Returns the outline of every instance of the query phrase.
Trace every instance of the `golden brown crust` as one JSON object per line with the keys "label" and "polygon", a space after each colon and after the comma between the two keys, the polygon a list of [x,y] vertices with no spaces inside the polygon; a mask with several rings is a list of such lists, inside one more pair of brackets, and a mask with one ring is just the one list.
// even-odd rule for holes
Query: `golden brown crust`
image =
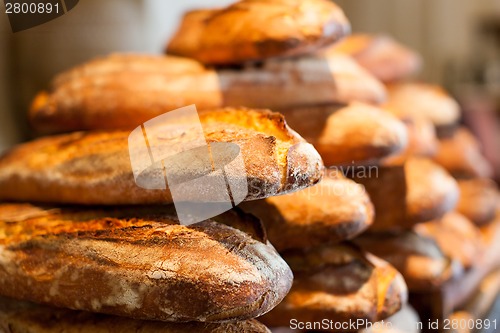
{"label": "golden brown crust", "polygon": [[432,121],[436,127],[445,126],[449,126],[457,123],[460,117],[460,111],[458,103],[441,87],[433,85],[421,83],[408,82],[390,85],[388,88],[388,100],[385,106],[388,110],[402,118],[406,116],[413,117],[423,117]]}
{"label": "golden brown crust", "polygon": [[331,105],[296,108],[282,111],[290,125],[309,142],[313,144],[323,158],[324,163],[328,166],[333,165],[357,163],[364,163],[386,157],[402,151],[407,143],[407,132],[403,124],[393,116],[376,107],[357,102],[353,102],[346,106],[335,106]]}
{"label": "golden brown crust", "polygon": [[490,223],[494,220],[496,213],[499,194],[497,184],[488,178],[477,178],[476,179],[460,180],[458,182],[460,190],[460,199],[457,206],[457,211],[465,216],[477,225],[481,226]]}
{"label": "golden brown crust", "polygon": [[[115,131],[111,132],[100,132],[78,133],[42,138],[16,147],[0,159],[0,198],[6,200],[15,200],[66,203],[95,204],[139,204],[172,202],[170,192],[163,190],[147,190],[136,185],[131,167],[128,146],[129,131]],[[248,187],[247,199],[262,198],[280,193],[290,192],[315,184],[322,176],[322,161],[315,149],[289,128],[281,115],[263,110],[241,109],[222,109],[198,112],[207,142],[231,142],[238,146],[244,162]],[[184,131],[182,137],[168,138],[162,136],[156,131],[153,136],[148,135],[150,147],[156,144],[174,144],[178,147],[196,133],[192,128],[195,124],[180,121],[174,124],[165,124],[165,133],[171,132],[172,126]],[[211,189],[207,188],[202,192],[187,194],[185,200],[194,200],[190,195],[210,201]],[[225,169],[228,178],[238,180],[243,175],[228,165]],[[163,175],[152,172],[145,174],[153,180],[165,184]],[[179,170],[170,168],[169,173],[183,175],[189,177],[189,172],[181,166]]]}
{"label": "golden brown crust", "polygon": [[354,100],[370,103],[380,103],[386,99],[385,87],[347,56],[326,50],[319,55],[279,61],[268,61],[260,66],[250,66],[240,69],[207,69],[195,61],[176,57],[117,54],[91,61],[58,75],[53,81],[50,91],[39,93],[32,104],[30,115],[32,125],[40,132],[48,133],[81,130],[112,129],[132,129],[156,116],[187,105],[195,104],[198,110],[214,108],[225,106],[282,109],[304,105],[347,103]]}
{"label": "golden brown crust", "polygon": [[373,207],[368,196],[362,187],[350,180],[346,179],[338,173],[327,174],[323,178],[321,182],[313,187],[291,194],[272,197],[262,200],[243,203],[239,206],[245,211],[260,218],[266,226],[269,239],[278,251],[294,248],[306,248],[327,243],[333,243],[352,238],[359,234],[371,225],[374,214]]}
{"label": "golden brown crust", "polygon": [[373,322],[381,320],[397,312],[407,300],[407,291],[405,283],[400,274],[390,265],[384,261],[370,254],[365,253],[350,245],[330,245],[320,246],[306,250],[285,253],[284,257],[293,269],[295,278],[291,291],[281,303],[269,313],[262,317],[261,321],[270,326],[287,326],[292,318],[301,321],[320,321],[325,318],[336,321],[345,321],[363,319]]}
{"label": "golden brown crust", "polygon": [[179,225],[171,206],[96,209],[60,208],[47,208],[18,204],[0,205],[0,295],[68,308],[125,316],[138,319],[172,321],[200,321],[209,322],[247,319],[262,315],[280,302],[291,286],[292,272],[273,248],[234,228],[209,220],[187,227]]}
{"label": "golden brown crust", "polygon": [[306,54],[336,41],[348,34],[351,26],[340,8],[332,2],[323,0],[273,0],[269,1],[255,0],[242,0],[223,9],[190,11],[185,15],[179,28],[167,46],[167,53],[193,58],[207,64],[234,64],[280,56],[290,56]]}
{"label": "golden brown crust", "polygon": [[189,332],[212,333],[271,333],[264,325],[255,320],[248,320],[236,322],[222,323],[171,323],[155,321],[146,321],[108,315],[96,314],[88,312],[70,310],[38,305],[31,303],[0,297],[0,331],[4,333],[51,333],[55,332],[76,333],[107,333],[111,332],[132,333],[182,333]]}
{"label": "golden brown crust", "polygon": [[463,269],[459,262],[447,257],[433,239],[422,236],[410,231],[398,233],[378,233],[362,234],[353,241],[364,250],[368,251],[385,260],[395,267],[403,276],[407,284],[410,291],[422,291],[426,292],[439,289],[445,282],[457,277],[462,274]]}
{"label": "golden brown crust", "polygon": [[451,137],[445,138],[439,140],[438,151],[434,159],[437,163],[441,165],[452,174],[455,178],[476,178],[474,177],[486,178],[491,177],[493,172],[490,164],[482,155],[480,151],[480,147],[478,142],[469,130],[464,127],[461,127],[455,131]]}
{"label": "golden brown crust", "polygon": [[437,243],[445,255],[458,261],[467,269],[477,264],[481,261],[481,257],[485,247],[482,243],[481,232],[473,223],[464,216],[455,212],[449,212],[440,219],[431,221],[421,224],[415,226],[416,232],[422,235],[436,240]]}
{"label": "golden brown crust", "polygon": [[337,51],[351,55],[360,64],[376,77],[383,82],[392,82],[404,79],[414,74],[421,69],[422,61],[421,57],[415,52],[397,42],[389,36],[379,35],[353,34],[345,38],[334,46]]}

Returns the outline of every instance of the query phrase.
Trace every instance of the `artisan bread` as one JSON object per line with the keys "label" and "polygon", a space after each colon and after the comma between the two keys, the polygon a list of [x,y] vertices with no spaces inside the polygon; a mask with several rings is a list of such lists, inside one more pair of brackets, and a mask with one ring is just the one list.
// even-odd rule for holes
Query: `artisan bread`
{"label": "artisan bread", "polygon": [[427,292],[433,290],[438,290],[446,282],[461,276],[463,272],[463,268],[459,262],[446,256],[440,248],[434,239],[419,235],[412,231],[406,231],[398,233],[384,232],[370,233],[362,234],[353,241],[364,250],[368,251],[385,260],[395,267],[403,276],[407,284],[410,291],[422,291]]}
{"label": "artisan bread", "polygon": [[306,248],[317,245],[351,239],[365,230],[372,224],[374,214],[373,207],[368,196],[362,186],[342,176],[340,172],[330,172],[325,174],[320,183],[307,189],[286,195],[271,197],[266,199],[242,203],[238,207],[262,220],[266,228],[269,239],[278,251],[294,248]]}
{"label": "artisan bread", "polygon": [[270,333],[269,329],[254,319],[236,322],[218,323],[173,323],[154,321],[146,321],[108,315],[97,314],[38,305],[32,303],[19,301],[12,299],[0,297],[0,332],[5,333],[52,333],[56,332],[73,333],[107,333],[111,332],[130,333],[183,333],[188,332],[211,333]]}
{"label": "artisan bread", "polygon": [[388,100],[385,106],[388,110],[401,117],[407,116],[422,117],[431,120],[436,127],[447,127],[456,124],[460,117],[460,111],[458,103],[439,86],[421,83],[406,82],[390,85],[388,91]]}
{"label": "artisan bread", "polygon": [[303,105],[346,103],[355,100],[370,103],[379,103],[385,100],[386,94],[384,86],[347,56],[327,50],[318,55],[280,61],[268,61],[259,66],[249,66],[238,69],[208,69],[193,60],[169,56],[117,54],[93,60],[56,76],[51,85],[50,90],[39,93],[33,101],[30,111],[30,121],[37,131],[44,133],[102,129],[132,129],[156,116],[187,105],[195,104],[198,110],[217,108],[225,106],[282,109]]}
{"label": "artisan bread", "polygon": [[167,53],[193,58],[207,64],[236,64],[248,61],[262,60],[270,57],[304,55],[338,40],[350,32],[350,25],[342,10],[332,2],[324,0],[241,0],[225,8],[210,10],[199,10],[188,12],[184,17],[179,28],[170,41],[167,47]]}
{"label": "artisan bread", "polygon": [[[147,179],[148,190],[135,184],[133,171],[139,173],[137,165],[132,169],[128,143],[129,131],[113,131],[109,132],[82,132],[42,138],[16,147],[0,159],[0,199],[46,202],[89,204],[139,204],[172,202],[172,195],[166,188],[162,166],[145,169],[136,179]],[[211,110],[198,113],[206,140],[209,144],[218,143],[231,143],[243,160],[245,171],[231,163],[224,166],[225,174],[228,183],[248,184],[247,200],[261,198],[302,189],[318,182],[322,174],[322,160],[314,148],[288,127],[281,115],[268,111],[239,108]],[[160,125],[152,134],[148,132],[149,147],[165,147],[181,151],[197,134],[197,124],[180,119]],[[191,162],[197,155],[189,155],[190,159],[187,163],[174,164],[166,170],[169,174],[186,181],[203,175],[204,169]],[[213,201],[216,189],[209,188],[214,182],[208,181],[202,189],[186,187],[178,199],[185,201]],[[150,156],[144,151],[131,161],[150,162]],[[232,160],[232,150],[221,150],[220,160]],[[215,177],[214,172],[208,175]]]}
{"label": "artisan bread", "polygon": [[403,163],[389,163],[371,167],[361,166],[348,169],[346,175],[360,184],[364,185],[375,207],[375,219],[371,231],[406,230],[411,229],[415,224],[439,218],[454,208],[458,200],[459,194],[457,182],[440,166],[425,158],[410,157]]}
{"label": "artisan bread", "polygon": [[383,158],[402,151],[407,146],[407,132],[403,124],[393,116],[376,107],[357,102],[353,102],[346,106],[336,106],[330,105],[295,108],[282,111],[288,123],[309,142],[313,144],[322,157],[326,166],[348,164],[354,163],[365,163]]}
{"label": "artisan bread", "polygon": [[188,321],[216,322],[241,320],[260,316],[278,304],[291,287],[292,273],[287,265],[272,247],[235,228],[210,220],[186,227],[179,225],[171,206],[95,209],[40,207],[23,204],[2,204],[0,208],[0,295],[61,307],[124,316],[139,319],[183,322]]}
{"label": "artisan bread", "polygon": [[465,127],[461,127],[455,131],[451,137],[439,139],[438,150],[434,160],[441,165],[452,174],[455,178],[476,178],[474,177],[486,178],[491,177],[493,173],[490,163],[485,159],[481,153],[479,143],[469,130]]}
{"label": "artisan bread", "polygon": [[464,216],[456,212],[449,212],[439,219],[420,224],[415,226],[415,231],[424,236],[434,239],[445,254],[449,257],[455,259],[461,263],[463,267],[467,269],[481,262],[481,258],[484,251],[484,247],[480,229]]}
{"label": "artisan bread", "polygon": [[383,82],[392,82],[402,80],[416,73],[421,68],[422,60],[420,56],[414,51],[402,45],[389,36],[381,35],[353,34],[345,38],[334,46],[337,51],[348,54],[353,57],[356,61],[376,77]]}
{"label": "artisan bread", "polygon": [[397,312],[406,303],[407,297],[406,285],[400,274],[390,265],[384,261],[370,254],[365,253],[349,244],[342,245],[330,245],[320,246],[301,251],[294,251],[282,254],[294,272],[294,281],[291,291],[279,305],[259,320],[270,326],[288,326],[292,318],[302,322],[320,321],[325,318],[338,322],[346,322],[362,319],[374,322],[384,319]]}
{"label": "artisan bread", "polygon": [[475,179],[459,180],[458,183],[460,190],[460,199],[457,206],[457,211],[465,216],[477,225],[480,226],[492,222],[495,217],[497,208],[497,203],[499,199],[499,194],[497,184],[489,179],[485,178],[473,178]]}

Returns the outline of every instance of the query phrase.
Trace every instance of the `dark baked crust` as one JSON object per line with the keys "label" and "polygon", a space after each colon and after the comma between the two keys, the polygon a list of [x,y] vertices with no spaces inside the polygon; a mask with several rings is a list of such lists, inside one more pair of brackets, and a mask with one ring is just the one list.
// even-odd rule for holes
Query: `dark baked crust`
{"label": "dark baked crust", "polygon": [[349,179],[345,179],[340,173],[327,173],[319,183],[313,187],[291,194],[243,203],[239,206],[245,211],[260,218],[265,225],[269,239],[278,251],[295,248],[307,248],[327,243],[333,243],[352,238],[364,231],[371,225],[374,215],[373,207],[368,196],[362,187]]}
{"label": "dark baked crust", "polygon": [[251,320],[223,323],[173,323],[154,321],[146,321],[108,315],[43,306],[7,298],[0,297],[0,332],[5,333],[51,333],[55,332],[76,333],[107,333],[111,332],[130,333],[183,333],[188,332],[211,333],[270,333],[270,330],[256,320]]}
{"label": "dark baked crust", "polygon": [[[129,154],[128,139],[130,132],[126,131],[84,132],[42,138],[16,147],[0,159],[0,199],[45,202],[91,204],[140,204],[173,202],[169,191],[144,189],[135,184]],[[224,169],[229,180],[246,181],[248,185],[247,200],[263,198],[281,193],[291,192],[313,185],[321,178],[323,165],[320,157],[314,148],[288,127],[280,114],[264,110],[238,109],[225,109],[198,112],[207,142],[230,142],[238,146],[244,163],[246,176],[229,164]],[[150,145],[174,145],[182,150],[182,142],[191,140],[191,136],[196,134],[196,124],[179,122],[174,124],[165,124],[165,130],[155,132],[153,136],[148,135]],[[209,201],[213,195],[210,188],[193,188],[192,192],[186,191],[182,199],[188,201],[197,200],[202,197]],[[182,165],[177,168],[170,168],[168,173],[187,177],[191,176]],[[164,184],[164,174],[154,173],[156,169],[147,174],[153,181]],[[174,128],[183,134],[170,139],[164,137]],[[149,156],[144,156],[145,160],[149,161]],[[199,171],[194,166],[192,172]]]}
{"label": "dark baked crust", "polygon": [[167,46],[167,53],[193,58],[207,64],[233,64],[279,56],[290,56],[310,53],[319,48],[333,43],[348,34],[350,30],[349,24],[341,9],[332,2],[324,0],[273,0],[269,1],[255,0],[242,0],[225,8],[217,10],[200,10],[188,12],[184,17],[179,28]]}
{"label": "dark baked crust", "polygon": [[330,245],[320,246],[306,250],[283,253],[284,258],[291,265],[295,277],[291,291],[279,305],[270,312],[261,318],[262,322],[270,326],[288,326],[292,318],[304,322],[311,321],[320,321],[325,318],[336,321],[344,321],[364,319],[374,322],[384,319],[398,311],[407,300],[407,291],[405,282],[399,273],[390,265],[384,261],[370,254],[365,253],[350,245]]}
{"label": "dark baked crust", "polygon": [[209,220],[187,227],[179,225],[171,206],[94,209],[40,207],[24,204],[2,204],[0,210],[0,295],[63,307],[124,316],[140,319],[170,321],[196,321],[213,322],[253,318],[270,310],[282,300],[291,286],[292,274],[289,268],[273,248],[234,228]]}

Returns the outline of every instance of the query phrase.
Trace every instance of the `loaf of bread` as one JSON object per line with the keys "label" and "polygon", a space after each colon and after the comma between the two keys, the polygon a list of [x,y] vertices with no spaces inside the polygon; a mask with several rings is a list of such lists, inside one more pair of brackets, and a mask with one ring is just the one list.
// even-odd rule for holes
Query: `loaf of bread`
{"label": "loaf of bread", "polygon": [[457,182],[441,167],[428,159],[413,157],[407,159],[404,164],[396,163],[370,167],[363,166],[349,169],[346,175],[365,187],[375,207],[375,219],[371,231],[407,230],[416,224],[438,218],[454,208],[458,200],[459,194]]}
{"label": "loaf of bread", "polygon": [[34,128],[43,133],[101,129],[132,129],[156,116],[187,105],[195,104],[198,110],[217,108],[224,106],[282,109],[304,105],[346,103],[355,100],[370,103],[380,103],[386,99],[385,87],[346,55],[327,50],[316,55],[294,59],[268,61],[259,66],[248,66],[244,68],[215,70],[206,68],[194,60],[169,56],[135,55],[117,54],[91,61],[56,76],[51,85],[50,90],[39,93],[31,105],[30,118]]}
{"label": "loaf of bread", "polygon": [[463,126],[455,131],[451,137],[439,139],[438,150],[434,160],[441,165],[452,174],[455,178],[472,178],[476,177],[487,178],[492,176],[493,172],[491,165],[481,154],[479,143],[469,130]]}
{"label": "loaf of bread", "polygon": [[138,320],[122,317],[70,310],[39,305],[7,298],[0,297],[0,332],[5,333],[52,333],[56,332],[73,333],[107,333],[111,332],[130,333],[184,333],[188,332],[211,333],[270,333],[269,329],[254,319],[236,322],[218,323],[176,323]]}
{"label": "loaf of bread", "polygon": [[[184,147],[190,144],[198,133],[199,123],[177,119],[159,125],[152,131],[147,133],[148,147],[160,150],[149,167],[151,158],[145,149],[132,158],[132,169],[128,142],[130,131],[75,133],[42,138],[16,147],[0,159],[0,199],[46,202],[89,204],[139,204],[172,202],[172,196],[166,187],[162,161],[155,158],[162,155],[162,149],[172,152],[184,152]],[[215,143],[230,143],[234,149],[219,149],[218,161],[231,161],[237,156],[242,158],[242,165],[230,162],[223,167],[226,179],[231,184],[249,185],[246,200],[262,198],[305,188],[318,182],[322,174],[322,161],[315,149],[287,126],[283,117],[279,114],[268,111],[239,108],[198,112],[205,138],[214,151]],[[197,161],[199,155],[207,151],[191,149],[185,157],[190,159],[184,164],[172,159],[165,169],[171,179],[177,180],[182,184],[181,180],[188,181],[206,174],[206,177],[217,177],[217,173],[211,173],[191,161]],[[210,188],[216,181],[208,181],[201,187],[186,186],[176,200],[204,202],[219,200],[214,194],[221,190]],[[146,189],[135,184],[134,177],[138,184],[147,183]]]}
{"label": "loaf of bread", "polygon": [[380,80],[384,82],[392,82],[402,80],[416,73],[421,68],[422,60],[420,56],[415,52],[402,45],[389,36],[381,35],[353,34],[345,38],[335,45],[336,50],[351,56],[372,74]]}
{"label": "loaf of bread", "polygon": [[415,231],[421,235],[434,239],[445,255],[460,262],[464,268],[468,269],[475,265],[480,264],[482,255],[485,251],[480,230],[469,220],[464,216],[456,212],[449,212],[439,219],[420,224],[415,226]]}
{"label": "loaf of bread", "polygon": [[319,246],[301,251],[294,251],[282,254],[294,272],[294,281],[291,291],[279,305],[266,315],[258,319],[269,326],[288,326],[292,318],[302,322],[320,321],[326,318],[337,322],[352,321],[363,319],[373,322],[381,320],[397,312],[406,303],[407,297],[406,285],[401,275],[390,265],[384,261],[370,254],[365,253],[349,244],[342,245],[329,245]]}
{"label": "loaf of bread", "polygon": [[357,102],[353,102],[346,106],[336,106],[332,105],[304,107],[281,110],[287,120],[288,124],[308,141],[313,144],[322,157],[325,165],[349,165],[353,163],[368,163],[400,152],[407,146],[407,132],[403,124],[393,116],[376,107]]}
{"label": "loaf of bread", "polygon": [[[290,289],[292,281],[292,272],[273,247],[235,228],[216,222],[217,218],[186,227],[180,225],[171,206],[94,209],[41,207],[24,204],[1,204],[0,209],[0,295],[55,306],[123,316],[139,319],[182,322],[189,321],[213,322],[242,320],[257,317],[269,311],[281,301]],[[232,211],[229,220],[243,219]]]}
{"label": "loaf of bread", "polygon": [[271,197],[264,200],[249,201],[241,204],[239,208],[260,218],[265,225],[269,239],[278,251],[294,248],[306,248],[322,244],[333,243],[352,238],[364,231],[372,224],[374,214],[373,207],[368,196],[362,186],[342,176],[340,172],[328,172],[323,178],[320,183],[310,188],[286,195]]}
{"label": "loaf of bread", "polygon": [[463,274],[463,268],[459,262],[446,256],[437,244],[434,239],[419,235],[412,231],[399,232],[401,233],[379,232],[362,234],[353,241],[364,250],[368,251],[392,264],[403,276],[411,292],[426,292],[439,289],[444,283],[460,276]]}
{"label": "loaf of bread", "polygon": [[167,46],[167,53],[193,58],[207,64],[235,64],[275,57],[293,56],[307,54],[332,43],[347,35],[350,31],[350,24],[341,9],[331,1],[323,0],[241,0],[225,8],[210,10],[197,10],[186,13],[177,31]]}
{"label": "loaf of bread", "polygon": [[388,110],[401,117],[407,116],[418,117],[423,117],[431,120],[437,128],[453,126],[457,123],[460,117],[460,111],[458,103],[440,87],[428,84],[407,82],[390,85],[388,91],[388,100],[385,106]]}
{"label": "loaf of bread", "polygon": [[473,179],[467,179],[459,180],[458,183],[460,190],[460,198],[456,210],[465,216],[477,225],[484,225],[493,221],[495,217],[500,196],[496,183],[489,179],[485,178],[477,178]]}

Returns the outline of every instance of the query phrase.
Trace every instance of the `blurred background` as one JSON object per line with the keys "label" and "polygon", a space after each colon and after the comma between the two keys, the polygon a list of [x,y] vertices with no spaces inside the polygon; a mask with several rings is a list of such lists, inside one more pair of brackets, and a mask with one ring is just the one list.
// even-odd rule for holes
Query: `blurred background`
{"label": "blurred background", "polygon": [[[161,53],[166,42],[176,27],[183,12],[195,7],[223,6],[232,2],[225,0],[185,0],[178,2],[159,0],[81,0],[75,8],[61,17],[40,26],[16,33],[12,33],[3,5],[0,20],[0,152],[13,144],[27,139],[32,135],[26,120],[26,114],[30,103],[37,91],[47,87],[50,80],[55,74],[96,56],[123,51]],[[404,44],[421,53],[424,60],[424,67],[419,79],[444,85],[460,102],[464,111],[464,121],[481,140],[487,157],[496,167],[498,180],[499,169],[500,131],[499,119],[500,107],[500,0],[336,0],[351,21],[354,32],[382,33],[391,35]]]}

